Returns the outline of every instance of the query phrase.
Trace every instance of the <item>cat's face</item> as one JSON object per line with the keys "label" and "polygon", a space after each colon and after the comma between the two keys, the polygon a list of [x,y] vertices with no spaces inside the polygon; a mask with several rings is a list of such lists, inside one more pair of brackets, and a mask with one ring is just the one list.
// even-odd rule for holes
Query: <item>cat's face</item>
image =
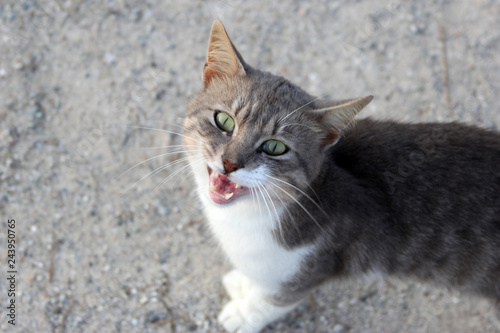
{"label": "cat's face", "polygon": [[187,117],[185,122],[186,148],[196,150],[192,154],[194,158],[201,152],[205,160],[195,172],[207,175],[196,175],[200,186],[206,186],[206,190],[211,199],[218,204],[224,204],[255,195],[283,203],[293,200],[291,196],[296,196],[294,186],[302,190],[317,176],[324,155],[320,125],[306,114],[315,99],[284,79],[270,74],[254,71],[250,74],[213,83],[195,97],[189,105]]}
{"label": "cat's face", "polygon": [[216,204],[223,205],[250,200],[270,201],[278,205],[293,202],[300,193],[304,192],[320,171],[326,149],[337,141],[342,130],[371,98],[353,101],[333,102],[316,99],[281,77],[253,69],[244,62],[232,45],[222,25],[216,21],[211,32],[208,57],[202,76],[204,88],[189,103],[185,122],[184,143],[186,150],[190,150],[191,162],[199,188]]}

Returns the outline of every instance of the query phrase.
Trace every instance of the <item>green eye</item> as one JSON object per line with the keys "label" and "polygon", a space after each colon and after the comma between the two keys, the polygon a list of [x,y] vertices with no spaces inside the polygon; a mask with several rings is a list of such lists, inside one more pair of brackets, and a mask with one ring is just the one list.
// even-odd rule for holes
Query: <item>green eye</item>
{"label": "green eye", "polygon": [[264,143],[264,144],[262,148],[263,151],[268,154],[274,156],[282,155],[283,154],[287,151],[287,147],[282,142],[275,140],[269,140]]}
{"label": "green eye", "polygon": [[224,112],[217,112],[215,116],[215,121],[218,127],[223,131],[228,132],[232,132],[234,128],[234,119],[226,113]]}

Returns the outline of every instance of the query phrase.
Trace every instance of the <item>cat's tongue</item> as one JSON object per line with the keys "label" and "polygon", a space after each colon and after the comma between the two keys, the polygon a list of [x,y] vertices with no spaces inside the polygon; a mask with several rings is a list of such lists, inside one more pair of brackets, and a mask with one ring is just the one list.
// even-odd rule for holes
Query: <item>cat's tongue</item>
{"label": "cat's tongue", "polygon": [[234,200],[249,191],[247,188],[233,182],[225,175],[220,174],[214,171],[211,171],[209,179],[209,194],[212,200],[217,203],[222,204],[228,203]]}

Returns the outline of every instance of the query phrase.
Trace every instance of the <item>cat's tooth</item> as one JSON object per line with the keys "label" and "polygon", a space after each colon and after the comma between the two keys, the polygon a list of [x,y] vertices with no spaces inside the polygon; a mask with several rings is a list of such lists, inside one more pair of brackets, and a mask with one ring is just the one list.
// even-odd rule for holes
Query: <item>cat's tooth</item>
{"label": "cat's tooth", "polygon": [[225,199],[228,200],[235,194],[233,193],[226,193],[225,195]]}
{"label": "cat's tooth", "polygon": [[216,190],[216,186],[215,185],[211,185],[213,186],[210,186],[210,190],[213,192],[217,191]]}
{"label": "cat's tooth", "polygon": [[240,188],[240,185],[236,183],[235,187],[236,189]]}

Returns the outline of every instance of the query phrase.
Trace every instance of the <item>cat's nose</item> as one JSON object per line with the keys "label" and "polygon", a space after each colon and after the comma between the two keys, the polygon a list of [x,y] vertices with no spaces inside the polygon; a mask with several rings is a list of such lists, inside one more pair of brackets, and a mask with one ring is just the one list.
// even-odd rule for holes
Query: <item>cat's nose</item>
{"label": "cat's nose", "polygon": [[225,158],[222,158],[222,160],[225,172],[229,174],[230,173],[235,171],[239,169],[240,167],[239,165]]}

